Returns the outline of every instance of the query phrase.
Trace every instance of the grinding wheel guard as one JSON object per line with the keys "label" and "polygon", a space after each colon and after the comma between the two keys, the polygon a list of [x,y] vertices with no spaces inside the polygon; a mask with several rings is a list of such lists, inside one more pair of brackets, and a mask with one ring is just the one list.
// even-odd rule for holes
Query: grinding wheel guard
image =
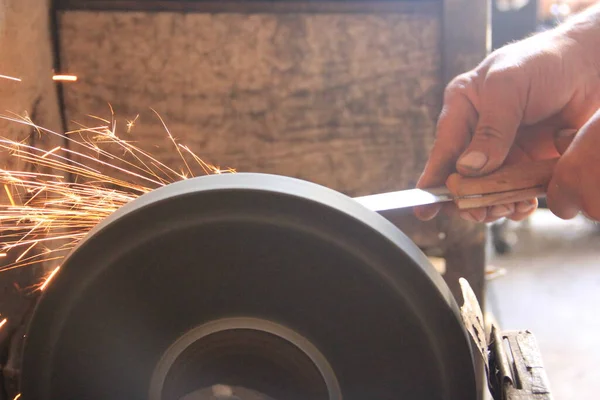
{"label": "grinding wheel guard", "polygon": [[87,399],[166,400],[200,399],[216,387],[238,388],[237,398],[381,400],[394,399],[475,400],[477,391],[473,359],[474,353],[458,307],[447,285],[418,247],[389,221],[336,191],[298,179],[264,174],[241,173],[200,177],[174,183],[144,195],[121,208],[91,231],[69,255],[51,284],[42,294],[27,330],[19,382],[23,400]]}
{"label": "grinding wheel guard", "polygon": [[463,303],[461,310],[463,321],[471,337],[478,354],[482,358],[490,392],[495,400],[552,400],[552,395],[540,352],[534,335],[529,331],[507,331],[501,332],[493,323],[487,328],[480,305],[475,294],[467,281],[463,278],[459,280],[463,297]]}

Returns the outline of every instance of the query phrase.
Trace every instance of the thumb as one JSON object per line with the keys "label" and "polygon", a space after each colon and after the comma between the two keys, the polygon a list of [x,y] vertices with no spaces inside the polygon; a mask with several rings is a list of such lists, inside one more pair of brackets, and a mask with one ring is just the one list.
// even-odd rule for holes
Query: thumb
{"label": "thumb", "polygon": [[463,175],[470,176],[485,175],[500,167],[504,162],[512,146],[523,115],[524,102],[520,93],[518,81],[511,77],[515,72],[508,70],[492,73],[486,78],[482,88],[480,100],[479,119],[472,140],[457,162],[456,170]]}

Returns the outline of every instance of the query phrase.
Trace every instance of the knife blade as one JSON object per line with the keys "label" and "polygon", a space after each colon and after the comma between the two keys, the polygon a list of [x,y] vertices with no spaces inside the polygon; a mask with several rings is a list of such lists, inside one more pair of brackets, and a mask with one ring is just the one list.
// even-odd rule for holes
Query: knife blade
{"label": "knife blade", "polygon": [[547,186],[551,179],[558,158],[537,161],[531,161],[503,167],[488,175],[480,177],[465,177],[455,173],[449,176],[444,186],[425,189],[412,189],[355,197],[356,201],[365,207],[376,212],[382,212],[391,210],[445,202],[454,202],[461,209],[475,208],[528,200],[545,196]]}
{"label": "knife blade", "polygon": [[394,209],[405,208],[436,203],[453,201],[454,197],[447,187],[438,187],[429,189],[413,189],[356,197],[354,199],[364,206],[373,211],[380,212]]}

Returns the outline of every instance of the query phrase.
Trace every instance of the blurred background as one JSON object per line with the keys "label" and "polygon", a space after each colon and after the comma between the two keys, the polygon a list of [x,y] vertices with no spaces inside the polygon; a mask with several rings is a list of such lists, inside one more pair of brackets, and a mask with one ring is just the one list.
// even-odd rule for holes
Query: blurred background
{"label": "blurred background", "polygon": [[579,11],[597,2],[596,0],[492,0],[492,48],[496,49],[510,42],[521,39],[533,33],[554,27],[570,15]]}
{"label": "blurred background", "polygon": [[[490,270],[497,276],[489,282],[487,293],[488,309],[505,329],[518,329],[525,326],[535,334],[539,343],[551,385],[556,399],[596,399],[600,372],[597,364],[600,354],[596,341],[597,333],[600,329],[600,319],[597,314],[597,308],[600,303],[600,266],[598,260],[600,245],[600,226],[581,217],[568,221],[560,220],[545,208],[542,200],[540,209],[527,221],[520,223],[502,221],[491,226],[491,245]],[[592,0],[494,0],[492,12],[492,41],[494,49],[537,32],[552,28],[573,13],[598,1]]]}

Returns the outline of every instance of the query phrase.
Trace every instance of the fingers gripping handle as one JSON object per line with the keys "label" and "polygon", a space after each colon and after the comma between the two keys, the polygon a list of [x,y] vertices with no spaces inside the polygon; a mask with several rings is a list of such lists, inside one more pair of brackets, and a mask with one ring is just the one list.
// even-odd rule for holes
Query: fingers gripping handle
{"label": "fingers gripping handle", "polygon": [[544,195],[551,178],[558,158],[545,160],[527,162],[503,167],[493,173],[480,177],[464,177],[457,173],[450,175],[445,184],[453,195],[457,197],[456,204],[461,209],[504,204],[532,199]]}
{"label": "fingers gripping handle", "polygon": [[457,207],[462,210],[482,207],[495,206],[493,205],[507,204],[525,201],[544,196],[547,191],[542,187],[532,188],[501,193],[486,195],[479,197],[473,197],[459,198],[454,201]]}
{"label": "fingers gripping handle", "polygon": [[481,177],[464,177],[457,173],[451,175],[447,180],[446,185],[453,194],[460,197],[476,195],[483,195],[531,188],[541,186],[547,186],[552,176],[553,171],[558,159],[555,159],[526,162],[503,167],[492,173]]}

